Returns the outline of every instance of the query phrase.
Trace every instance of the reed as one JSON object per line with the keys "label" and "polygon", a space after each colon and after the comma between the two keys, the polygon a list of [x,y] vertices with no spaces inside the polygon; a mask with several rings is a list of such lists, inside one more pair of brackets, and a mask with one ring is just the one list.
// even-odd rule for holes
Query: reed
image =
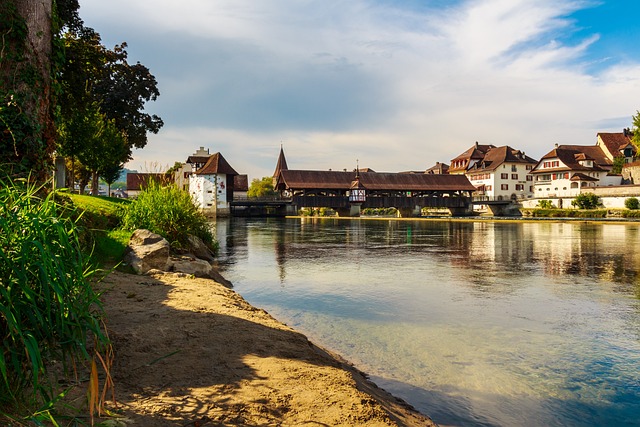
{"label": "reed", "polygon": [[[95,271],[89,264],[79,241],[79,229],[75,221],[60,214],[64,210],[54,199],[54,193],[41,197],[42,189],[24,180],[15,181],[0,177],[0,407],[5,412],[18,404],[22,407],[48,407],[56,398],[55,384],[51,383],[47,369],[51,361],[62,361],[66,368],[72,368],[75,361],[89,361],[108,346],[108,340],[102,331],[100,302],[89,281]],[[87,348],[89,341],[94,348]]]}

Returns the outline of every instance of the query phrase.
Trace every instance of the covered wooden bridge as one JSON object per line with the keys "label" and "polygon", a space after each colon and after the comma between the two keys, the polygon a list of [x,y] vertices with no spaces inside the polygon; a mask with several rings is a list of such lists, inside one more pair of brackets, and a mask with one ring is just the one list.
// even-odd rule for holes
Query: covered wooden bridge
{"label": "covered wooden bridge", "polygon": [[293,170],[278,168],[274,177],[274,187],[285,198],[291,200],[291,204],[295,209],[306,208],[327,207],[336,210],[340,216],[359,216],[360,209],[396,207],[402,216],[419,216],[422,208],[448,208],[453,215],[465,215],[471,212],[471,195],[475,188],[464,175],[433,174],[423,173],[385,173],[353,171],[331,171]]}

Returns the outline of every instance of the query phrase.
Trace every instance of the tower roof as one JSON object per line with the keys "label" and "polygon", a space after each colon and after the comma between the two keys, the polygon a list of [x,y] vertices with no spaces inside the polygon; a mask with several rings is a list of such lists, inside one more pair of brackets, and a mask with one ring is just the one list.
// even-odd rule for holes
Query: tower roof
{"label": "tower roof", "polygon": [[276,168],[273,175],[274,178],[278,176],[282,170],[288,170],[288,168],[287,164],[282,145],[281,146],[281,147],[279,155],[277,162]]}

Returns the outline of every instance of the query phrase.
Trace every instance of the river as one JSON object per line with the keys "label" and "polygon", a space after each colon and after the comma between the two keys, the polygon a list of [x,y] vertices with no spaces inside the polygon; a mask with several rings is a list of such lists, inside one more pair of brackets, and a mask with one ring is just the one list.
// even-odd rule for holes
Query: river
{"label": "river", "polygon": [[217,220],[216,230],[220,245],[218,268],[245,299],[305,334],[316,343],[338,353],[370,375],[373,381],[445,426],[640,426],[640,225],[636,223],[600,223],[540,221],[444,221],[350,220],[330,218],[250,219]]}

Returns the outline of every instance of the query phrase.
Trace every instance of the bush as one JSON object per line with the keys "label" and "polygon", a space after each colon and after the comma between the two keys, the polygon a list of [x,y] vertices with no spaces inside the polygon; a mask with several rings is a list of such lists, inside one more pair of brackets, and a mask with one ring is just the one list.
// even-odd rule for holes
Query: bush
{"label": "bush", "polygon": [[[107,340],[101,332],[100,321],[101,312],[98,297],[87,280],[94,274],[82,252],[79,240],[79,230],[74,221],[59,214],[64,210],[55,200],[53,193],[43,199],[36,195],[41,189],[22,181],[13,182],[0,177],[0,406],[22,404],[26,401],[35,404],[38,396],[46,402],[50,402],[54,385],[47,380],[47,362],[54,360],[65,361],[78,361],[91,359],[86,347],[89,338],[93,337],[95,345],[105,344]],[[26,390],[30,390],[30,398],[26,398]]]}
{"label": "bush", "polygon": [[599,206],[599,200],[598,196],[592,193],[581,193],[572,200],[571,204],[576,207],[580,209],[594,209]]}
{"label": "bush", "polygon": [[625,207],[630,210],[636,210],[640,208],[640,202],[638,198],[632,197],[633,198],[629,198],[625,199]]}
{"label": "bush", "polygon": [[551,200],[539,200],[537,204],[537,207],[543,209],[554,209],[555,207],[552,202]]}
{"label": "bush", "polygon": [[215,250],[216,244],[211,227],[207,219],[193,202],[189,193],[174,185],[162,186],[158,183],[151,181],[148,186],[127,208],[122,219],[124,228],[132,231],[136,229],[147,229],[166,238],[174,248],[188,246],[188,235],[193,235],[201,238],[206,245]]}

